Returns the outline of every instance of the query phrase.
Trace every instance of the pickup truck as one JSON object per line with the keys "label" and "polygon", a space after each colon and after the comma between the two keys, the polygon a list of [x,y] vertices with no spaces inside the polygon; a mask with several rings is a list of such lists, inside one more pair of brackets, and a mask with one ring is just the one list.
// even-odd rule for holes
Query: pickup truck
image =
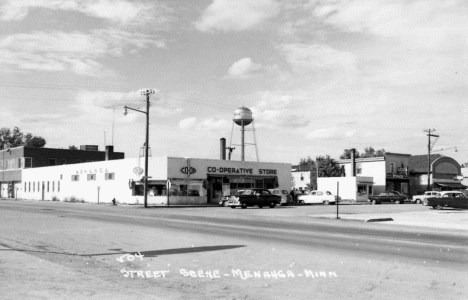
{"label": "pickup truck", "polygon": [[468,209],[468,199],[462,192],[458,191],[443,191],[438,193],[435,197],[431,197],[426,199],[427,205],[435,209],[443,209],[443,207],[461,208]]}
{"label": "pickup truck", "polygon": [[380,204],[383,202],[389,202],[397,204],[402,204],[407,200],[406,196],[396,191],[388,191],[386,192],[381,193],[378,195],[373,195],[368,198],[368,203],[369,201],[372,205],[376,204]]}
{"label": "pickup truck", "polygon": [[438,192],[436,191],[427,191],[422,195],[416,195],[412,197],[411,202],[418,204],[424,204],[426,199],[430,197],[435,197]]}

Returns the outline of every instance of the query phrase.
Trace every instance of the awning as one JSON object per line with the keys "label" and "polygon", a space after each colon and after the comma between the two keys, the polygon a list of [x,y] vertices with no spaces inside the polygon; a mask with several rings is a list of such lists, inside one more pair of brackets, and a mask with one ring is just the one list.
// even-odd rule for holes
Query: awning
{"label": "awning", "polygon": [[455,189],[465,189],[468,187],[464,185],[463,184],[454,182],[452,183],[447,182],[441,183],[435,182],[436,185],[443,187],[449,187]]}

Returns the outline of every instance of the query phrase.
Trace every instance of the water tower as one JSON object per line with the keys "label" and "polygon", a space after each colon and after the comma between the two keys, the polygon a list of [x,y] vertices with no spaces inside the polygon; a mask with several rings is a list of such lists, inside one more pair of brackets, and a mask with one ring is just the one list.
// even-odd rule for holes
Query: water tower
{"label": "water tower", "polygon": [[[258,151],[256,143],[256,138],[254,125],[254,121],[251,110],[245,107],[240,107],[235,110],[234,113],[233,123],[231,133],[231,145],[232,143],[232,139],[234,124],[236,124],[241,127],[241,161],[245,161],[245,145],[247,144],[254,145],[255,147],[257,161],[259,161],[258,155]],[[245,131],[252,131],[253,135],[254,143],[245,143]],[[247,125],[251,125],[251,129],[245,127],[249,126]]]}

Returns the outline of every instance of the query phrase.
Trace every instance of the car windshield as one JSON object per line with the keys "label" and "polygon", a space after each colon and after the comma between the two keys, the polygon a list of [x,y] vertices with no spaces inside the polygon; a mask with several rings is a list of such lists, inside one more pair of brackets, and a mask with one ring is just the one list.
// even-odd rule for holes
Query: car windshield
{"label": "car windshield", "polygon": [[273,190],[272,193],[273,194],[277,195],[280,194],[280,191],[277,190]]}

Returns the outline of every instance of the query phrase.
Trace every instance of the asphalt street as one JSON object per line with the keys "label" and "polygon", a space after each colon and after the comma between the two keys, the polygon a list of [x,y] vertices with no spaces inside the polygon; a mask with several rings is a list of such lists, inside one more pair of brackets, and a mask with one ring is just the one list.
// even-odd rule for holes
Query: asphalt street
{"label": "asphalt street", "polygon": [[[449,299],[463,299],[468,295],[466,269],[468,263],[467,230],[431,226],[411,226],[403,224],[373,223],[362,222],[360,216],[433,213],[426,207],[414,205],[341,206],[341,220],[333,219],[335,206],[303,206],[268,209],[249,208],[245,210],[220,207],[172,208],[150,208],[53,202],[15,201],[2,200],[0,204],[0,242],[2,287],[0,291],[12,299],[32,299],[39,294],[50,300],[72,291],[71,299],[98,298],[104,295],[125,299],[134,297],[153,299],[156,292],[163,299],[180,299],[189,295],[194,299],[285,299],[305,299],[311,295],[319,295],[323,300],[346,296],[352,299],[380,299],[402,290],[407,292],[396,299],[437,299],[443,294]],[[153,270],[152,265],[165,270],[167,277],[159,278],[158,285],[148,285],[152,280],[124,271],[130,268],[137,270]],[[37,277],[23,283],[27,290],[4,289],[5,286],[21,285],[14,280],[27,277],[22,274],[32,268],[41,274],[39,282]],[[274,271],[289,272],[290,277],[273,279],[266,275]],[[89,281],[88,267],[93,266],[92,278],[113,278],[103,282]],[[204,278],[199,274],[212,275],[218,271],[222,278]],[[124,260],[139,252],[145,259]],[[305,276],[315,273],[316,280],[312,283],[306,281]],[[455,223],[464,222],[465,214],[456,212],[458,219]],[[261,278],[248,280],[250,272],[256,272]],[[201,288],[201,294],[192,295],[193,288]],[[69,274],[63,278],[58,275],[46,276],[52,274]],[[134,276],[132,285],[128,285],[129,278]],[[38,259],[49,264],[37,263]],[[20,262],[23,268],[17,269]]]}

